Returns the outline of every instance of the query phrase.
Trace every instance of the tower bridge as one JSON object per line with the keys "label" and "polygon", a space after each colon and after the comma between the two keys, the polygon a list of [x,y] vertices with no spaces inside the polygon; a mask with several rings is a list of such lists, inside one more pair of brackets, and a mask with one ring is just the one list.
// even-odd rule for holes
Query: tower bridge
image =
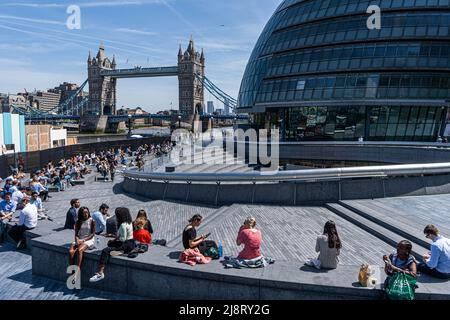
{"label": "tower bridge", "polygon": [[[105,131],[114,132],[118,130],[119,124],[127,120],[126,116],[117,115],[117,79],[164,77],[177,77],[179,90],[179,113],[184,123],[192,123],[194,119],[210,119],[204,115],[205,105],[204,97],[205,89],[220,101],[236,109],[237,101],[223,91],[205,76],[205,56],[203,50],[200,52],[196,50],[194,41],[191,37],[187,49],[183,51],[181,44],[178,53],[176,66],[168,66],[147,68],[137,67],[130,69],[118,69],[115,56],[111,59],[107,56],[104,45],[100,45],[97,55],[93,58],[89,52],[87,63],[88,78],[80,87],[76,93],[54,109],[46,112],[30,107],[22,108],[13,106],[15,111],[25,115],[27,120],[34,121],[75,120],[80,121],[80,130],[85,131]],[[74,105],[75,97],[83,90],[86,85],[89,89],[89,97]],[[161,119],[161,115],[145,115],[144,118]],[[218,119],[233,119],[235,116],[214,116]],[[162,118],[170,120],[172,116],[162,116]],[[239,120],[248,118],[244,116],[239,116]]]}

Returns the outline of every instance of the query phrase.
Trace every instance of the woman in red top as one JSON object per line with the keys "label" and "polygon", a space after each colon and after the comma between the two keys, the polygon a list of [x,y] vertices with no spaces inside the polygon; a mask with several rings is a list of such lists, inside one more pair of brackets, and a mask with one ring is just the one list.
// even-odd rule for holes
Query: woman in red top
{"label": "woman in red top", "polygon": [[260,248],[262,239],[262,235],[260,231],[256,229],[256,218],[250,217],[245,220],[244,225],[240,228],[236,242],[239,247],[242,243],[244,245],[244,249],[239,253],[238,259],[252,260],[261,257],[261,252]]}
{"label": "woman in red top", "polygon": [[133,239],[143,244],[152,244],[152,240],[151,235],[148,230],[144,228],[146,224],[146,220],[142,218],[138,218],[135,222],[135,225],[136,229],[133,233]]}

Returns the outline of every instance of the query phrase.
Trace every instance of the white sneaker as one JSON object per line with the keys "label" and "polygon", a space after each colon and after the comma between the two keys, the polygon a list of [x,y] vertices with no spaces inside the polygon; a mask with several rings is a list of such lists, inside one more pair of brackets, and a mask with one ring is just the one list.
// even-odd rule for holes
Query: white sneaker
{"label": "white sneaker", "polygon": [[91,277],[89,281],[92,283],[100,281],[104,279],[105,277],[103,273],[97,273],[92,277]]}
{"label": "white sneaker", "polygon": [[321,264],[320,260],[316,259],[309,259],[305,264],[312,267],[316,267],[315,268],[320,270],[321,268]]}

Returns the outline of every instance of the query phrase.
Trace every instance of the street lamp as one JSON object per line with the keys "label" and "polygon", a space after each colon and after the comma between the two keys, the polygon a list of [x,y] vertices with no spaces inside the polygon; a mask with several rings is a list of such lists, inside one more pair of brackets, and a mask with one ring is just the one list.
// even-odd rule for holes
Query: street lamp
{"label": "street lamp", "polygon": [[130,114],[128,114],[128,127],[129,131],[128,134],[130,138],[132,134],[131,126],[132,124],[131,125],[132,115]]}
{"label": "street lamp", "polygon": [[214,116],[211,116],[210,120],[211,118],[211,141],[213,141],[214,133]]}
{"label": "street lamp", "polygon": [[180,114],[178,117],[179,126],[179,130],[181,127],[181,118],[182,118]]}

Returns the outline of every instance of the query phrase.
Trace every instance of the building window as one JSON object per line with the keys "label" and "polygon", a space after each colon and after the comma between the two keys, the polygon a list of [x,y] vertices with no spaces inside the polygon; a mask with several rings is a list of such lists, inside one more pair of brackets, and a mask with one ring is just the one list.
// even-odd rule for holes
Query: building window
{"label": "building window", "polygon": [[54,140],[53,143],[53,148],[60,147],[66,146],[65,145],[65,140],[63,139],[59,140]]}
{"label": "building window", "polygon": [[297,83],[297,90],[304,90],[305,88],[306,81],[304,80],[299,80]]}

